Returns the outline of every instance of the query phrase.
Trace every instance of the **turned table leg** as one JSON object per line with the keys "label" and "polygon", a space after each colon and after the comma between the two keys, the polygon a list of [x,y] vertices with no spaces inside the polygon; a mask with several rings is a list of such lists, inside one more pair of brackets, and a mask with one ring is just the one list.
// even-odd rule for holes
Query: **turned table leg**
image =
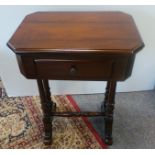
{"label": "turned table leg", "polygon": [[116,81],[108,81],[107,84],[104,103],[105,120],[105,143],[109,145],[112,145],[113,141],[112,140],[112,132],[113,118],[113,114],[115,99],[116,83]]}
{"label": "turned table leg", "polygon": [[44,144],[51,144],[52,140],[52,120],[53,118],[51,116],[52,111],[53,103],[51,99],[50,89],[49,87],[48,80],[42,79],[44,80],[38,79],[37,80],[39,91],[41,101],[41,105],[43,112],[43,116],[44,132]]}
{"label": "turned table leg", "polygon": [[104,112],[105,112],[106,104],[108,100],[108,96],[109,92],[110,82],[107,82],[105,93],[104,101],[102,102],[101,107],[101,111]]}

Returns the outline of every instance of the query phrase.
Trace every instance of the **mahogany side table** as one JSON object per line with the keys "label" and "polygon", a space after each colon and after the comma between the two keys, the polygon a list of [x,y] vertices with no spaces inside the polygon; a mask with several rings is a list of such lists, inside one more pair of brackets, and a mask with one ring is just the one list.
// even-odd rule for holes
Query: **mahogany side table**
{"label": "mahogany side table", "polygon": [[[7,44],[10,49],[13,50],[16,55],[21,73],[28,79],[37,79],[43,113],[44,133],[44,143],[49,145],[52,141],[52,122],[53,116],[103,116],[105,121],[105,144],[112,144],[112,131],[113,117],[114,103],[116,84],[117,81],[125,81],[131,74],[136,53],[145,46],[140,36],[133,19],[130,15],[120,12],[36,12],[25,17],[25,18]],[[101,107],[101,112],[83,112],[79,113],[73,112],[68,113],[66,112],[56,112],[55,110],[56,106],[51,99],[51,96],[48,81],[49,79],[64,80],[74,80],[107,81],[107,85],[106,89],[105,98]]]}

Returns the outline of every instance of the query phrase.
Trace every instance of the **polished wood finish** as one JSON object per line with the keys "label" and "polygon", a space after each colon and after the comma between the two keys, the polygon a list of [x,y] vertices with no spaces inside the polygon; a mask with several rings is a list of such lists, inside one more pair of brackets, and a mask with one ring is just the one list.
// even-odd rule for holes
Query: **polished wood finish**
{"label": "polished wood finish", "polygon": [[131,16],[124,13],[118,12],[51,12],[39,12],[28,15],[25,18],[9,42],[9,46],[17,53],[29,53],[50,52],[57,53],[84,52],[88,53],[93,52],[106,53],[104,52],[113,53],[127,53],[131,53],[142,45],[142,41],[134,22]]}
{"label": "polished wood finish", "polygon": [[[106,78],[110,78],[112,74],[113,60],[91,61],[93,60],[62,60],[44,59],[38,59],[40,60],[35,60],[36,65],[36,69],[38,76],[38,77],[45,78],[57,78],[57,77],[65,79],[75,79],[73,78],[88,79],[100,78],[102,79]],[[102,69],[101,67],[102,65]],[[91,69],[88,69],[89,68]]]}
{"label": "polished wood finish", "polygon": [[[130,15],[120,12],[36,12],[25,17],[25,18],[7,44],[9,48],[15,52],[21,73],[28,79],[37,79],[41,102],[43,112],[44,134],[44,144],[50,144],[52,140],[52,122],[53,116],[60,116],[65,117],[76,116],[103,116],[105,119],[105,140],[106,144],[112,144],[112,130],[113,118],[114,102],[116,86],[116,82],[125,80],[131,75],[136,53],[144,47],[144,44],[140,36],[133,19]],[[64,80],[87,80],[108,81],[106,89],[105,98],[102,104],[101,112],[56,112],[56,104],[52,102],[48,81],[49,79]]]}
{"label": "polished wood finish", "polygon": [[[21,72],[26,78],[33,79],[42,78],[51,79],[62,80],[60,79],[69,80],[98,80],[103,81],[111,80],[122,81],[128,78],[131,74],[133,64],[135,56],[135,54],[129,54],[131,55],[125,54],[112,54],[104,53],[106,54],[91,53],[85,54],[87,53],[79,54],[81,53],[62,54],[58,52],[58,54],[49,53],[49,54],[43,52],[42,54],[17,54],[16,53]],[[70,73],[70,69],[73,67],[77,70],[75,75],[74,73],[74,75]]]}
{"label": "polished wood finish", "polygon": [[104,104],[105,111],[104,109],[105,115],[105,119],[104,117],[105,121],[105,143],[109,145],[113,144],[112,143],[112,132],[113,118],[113,114],[115,99],[116,82],[117,81],[108,81],[107,88],[109,90],[105,90],[107,91],[106,94]]}
{"label": "polished wood finish", "polygon": [[84,117],[88,117],[101,116],[105,116],[104,112],[54,112],[50,115],[53,116],[68,117],[74,117],[72,116],[77,117],[81,116]]}
{"label": "polished wood finish", "polygon": [[46,144],[50,144],[52,139],[52,119],[51,115],[52,111],[52,104],[53,104],[50,98],[49,94],[49,90],[48,81],[39,79],[37,79],[38,86],[40,95],[41,103],[43,112],[43,116],[44,130],[44,143]]}

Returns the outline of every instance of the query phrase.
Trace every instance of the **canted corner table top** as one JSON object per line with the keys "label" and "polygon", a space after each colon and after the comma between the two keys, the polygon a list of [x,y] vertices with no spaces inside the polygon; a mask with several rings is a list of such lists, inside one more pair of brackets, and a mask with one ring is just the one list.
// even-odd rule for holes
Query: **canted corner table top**
{"label": "canted corner table top", "polygon": [[132,53],[136,51],[144,45],[142,40],[137,29],[133,19],[130,15],[120,12],[36,12],[25,17],[21,24],[8,42],[8,46],[16,53],[22,53],[56,52],[70,53],[73,52],[96,52],[103,53],[107,52],[116,53]]}

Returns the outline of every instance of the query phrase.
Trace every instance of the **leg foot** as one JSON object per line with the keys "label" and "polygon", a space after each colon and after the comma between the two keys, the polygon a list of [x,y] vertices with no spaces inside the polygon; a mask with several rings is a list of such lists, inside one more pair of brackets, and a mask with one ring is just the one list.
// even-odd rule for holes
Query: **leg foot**
{"label": "leg foot", "polygon": [[113,143],[113,142],[112,138],[106,137],[105,138],[105,144],[110,145],[114,144]]}
{"label": "leg foot", "polygon": [[45,145],[50,145],[52,142],[52,118],[50,116],[46,116],[46,114],[43,118],[44,128],[43,141]]}
{"label": "leg foot", "polygon": [[112,135],[112,131],[113,119],[112,117],[106,117],[104,118],[105,122],[105,143],[108,145],[112,145],[113,141]]}
{"label": "leg foot", "polygon": [[51,145],[52,143],[52,137],[51,133],[45,133],[43,137],[43,143],[46,145]]}

